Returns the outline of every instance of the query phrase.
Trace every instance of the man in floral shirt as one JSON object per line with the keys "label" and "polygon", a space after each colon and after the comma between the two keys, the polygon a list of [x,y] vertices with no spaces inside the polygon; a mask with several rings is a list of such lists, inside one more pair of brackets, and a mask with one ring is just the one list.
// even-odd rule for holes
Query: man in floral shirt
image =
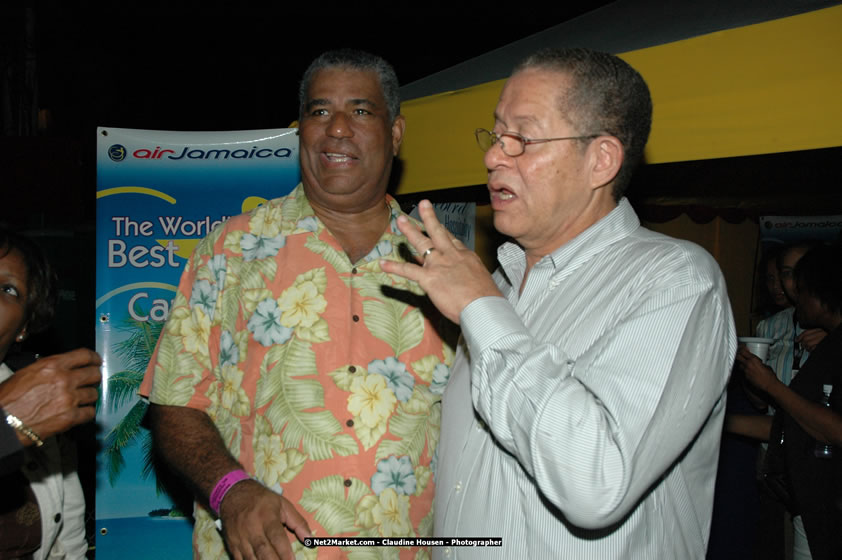
{"label": "man in floral shirt", "polygon": [[194,555],[203,558],[342,558],[371,553],[391,558],[428,558],[429,551],[422,548],[304,548],[299,541],[311,536],[430,536],[432,524],[433,470],[440,425],[440,397],[448,377],[453,352],[438,335],[438,314],[421,311],[428,301],[416,283],[382,272],[380,260],[404,261],[406,239],[394,225],[401,208],[385,194],[393,157],[397,154],[404,130],[394,70],[383,60],[365,53],[340,51],[323,54],[311,64],[301,83],[300,153],[302,182],[291,194],[229,220],[199,243],[183,274],[171,314],[152,359],[141,391],[151,398],[150,418],[157,449],[166,461],[190,483],[197,497]]}

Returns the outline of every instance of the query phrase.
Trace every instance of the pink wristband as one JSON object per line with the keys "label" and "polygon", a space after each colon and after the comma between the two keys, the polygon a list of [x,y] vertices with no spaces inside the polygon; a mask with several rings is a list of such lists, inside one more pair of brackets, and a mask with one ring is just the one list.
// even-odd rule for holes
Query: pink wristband
{"label": "pink wristband", "polygon": [[221,478],[212,491],[209,500],[209,504],[213,511],[218,515],[220,505],[224,497],[231,488],[240,481],[250,479],[250,476],[243,469],[238,469],[230,472]]}

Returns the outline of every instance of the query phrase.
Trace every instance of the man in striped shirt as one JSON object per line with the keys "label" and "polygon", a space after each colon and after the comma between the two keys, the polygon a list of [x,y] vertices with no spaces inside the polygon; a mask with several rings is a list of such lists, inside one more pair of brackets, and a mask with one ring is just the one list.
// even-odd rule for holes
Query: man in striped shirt
{"label": "man in striped shirt", "polygon": [[434,547],[434,557],[484,558],[703,559],[707,547],[726,385],[736,347],[733,320],[722,275],[710,255],[697,246],[645,230],[623,194],[635,164],[641,159],[651,124],[651,102],[647,85],[636,71],[615,56],[579,49],[542,51],[521,62],[502,90],[492,131],[477,130],[477,139],[484,150],[495,228],[513,239],[498,250],[500,268],[490,276],[479,259],[439,225],[428,202],[419,205],[429,238],[402,219],[397,223],[420,254],[419,264],[383,262],[383,269],[418,281],[444,315],[461,325],[463,336],[443,400],[442,432],[436,461],[435,535],[443,537],[502,537],[502,548]]}

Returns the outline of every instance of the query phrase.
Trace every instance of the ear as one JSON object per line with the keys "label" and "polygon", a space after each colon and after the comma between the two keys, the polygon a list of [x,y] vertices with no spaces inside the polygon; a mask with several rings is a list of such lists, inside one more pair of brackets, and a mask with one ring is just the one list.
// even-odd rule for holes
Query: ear
{"label": "ear", "polygon": [[624,158],[624,150],[621,142],[614,136],[606,135],[597,137],[592,143],[590,147],[591,159],[590,176],[591,180],[590,184],[591,188],[595,189],[603,187],[609,184],[613,181],[620,169]]}
{"label": "ear", "polygon": [[393,156],[397,156],[398,152],[400,148],[405,129],[405,119],[402,115],[398,115],[392,125]]}

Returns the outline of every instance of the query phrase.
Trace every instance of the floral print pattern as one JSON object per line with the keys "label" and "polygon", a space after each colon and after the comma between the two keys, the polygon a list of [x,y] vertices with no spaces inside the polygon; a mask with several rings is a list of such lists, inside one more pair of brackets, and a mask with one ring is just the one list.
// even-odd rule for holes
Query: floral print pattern
{"label": "floral print pattern", "polygon": [[317,321],[327,306],[327,300],[319,293],[318,288],[312,281],[306,281],[300,284],[292,286],[283,292],[278,301],[279,308],[282,310],[281,323],[284,327],[293,328],[299,325],[310,327]]}
{"label": "floral print pattern", "polygon": [[233,337],[229,331],[223,331],[220,338],[220,343],[219,360],[221,365],[235,365],[239,360],[239,348],[235,342]]}
{"label": "floral print pattern", "polygon": [[371,482],[371,488],[378,496],[387,488],[392,488],[399,494],[410,495],[415,493],[416,485],[416,476],[411,462],[409,456],[405,456],[398,458],[393,456],[378,462],[377,471],[372,477]]}
{"label": "floral print pattern", "polygon": [[405,365],[397,360],[393,357],[388,357],[384,360],[376,360],[371,362],[368,367],[369,373],[376,373],[381,375],[385,378],[388,385],[391,388],[398,400],[405,403],[411,397],[415,381],[413,377],[407,370]]}
{"label": "floral print pattern", "polygon": [[378,500],[372,509],[372,517],[379,530],[379,534],[385,537],[405,536],[412,535],[412,527],[409,521],[409,497],[405,495],[400,495],[392,488],[386,488],[380,495]]}
{"label": "floral print pattern", "polygon": [[201,307],[206,316],[207,315],[212,320],[217,297],[217,290],[216,285],[212,285],[208,280],[200,279],[194,283],[193,289],[189,303],[191,307]]}
{"label": "floral print pattern", "polygon": [[348,398],[348,410],[366,426],[372,428],[380,424],[392,414],[396,401],[395,395],[387,385],[386,380],[381,376],[372,374],[364,377],[355,377],[351,383],[351,394]]}
{"label": "floral print pattern", "polygon": [[248,322],[247,326],[249,331],[253,333],[255,339],[262,345],[267,347],[276,344],[283,344],[291,337],[292,329],[283,325],[281,321],[282,312],[277,303],[274,299],[265,299],[258,304],[257,308]]}
{"label": "floral print pattern", "polygon": [[256,236],[250,233],[242,235],[240,243],[244,260],[249,261],[257,259],[263,259],[274,256],[278,253],[279,249],[283,247],[285,243],[285,238],[281,235],[277,235],[273,237]]}
{"label": "floral print pattern", "polygon": [[433,380],[430,389],[431,392],[438,395],[442,395],[443,393],[450,375],[450,369],[447,365],[443,364],[437,364],[433,370]]}
{"label": "floral print pattern", "polygon": [[[398,247],[407,243],[394,224],[400,208],[390,199],[392,218],[380,240],[364,259],[352,264],[335,238],[314,214],[300,186],[288,196],[268,202],[249,213],[232,218],[199,243],[185,270],[167,323],[141,389],[154,403],[184,405],[206,411],[228,447],[253,477],[294,503],[317,536],[429,536],[434,485],[432,474],[440,423],[440,392],[447,380],[453,350],[437,336],[438,317],[427,317],[407,303],[424,294],[415,283],[381,272],[380,259],[403,260]],[[225,548],[210,512],[197,507],[193,552],[200,558],[225,558]],[[382,554],[383,549],[309,549],[295,546],[296,555],[307,558]],[[405,547],[387,551],[390,558],[430,557],[427,550]]]}

